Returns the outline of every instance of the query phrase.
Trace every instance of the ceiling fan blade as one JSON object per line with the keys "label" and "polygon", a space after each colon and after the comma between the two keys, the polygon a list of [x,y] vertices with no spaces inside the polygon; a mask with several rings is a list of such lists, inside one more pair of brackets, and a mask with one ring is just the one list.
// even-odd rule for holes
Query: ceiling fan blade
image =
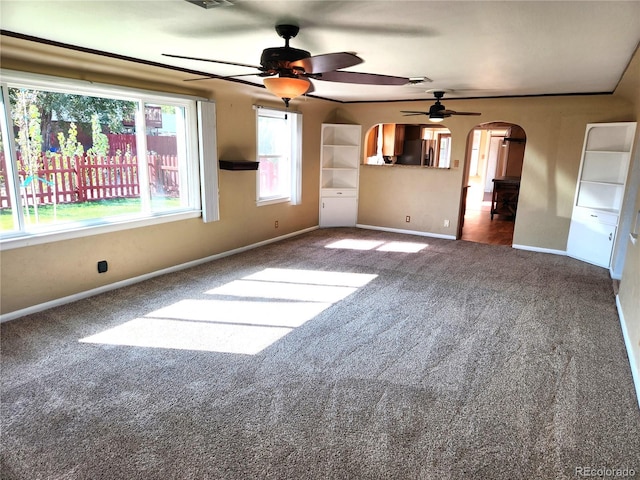
{"label": "ceiling fan blade", "polygon": [[411,80],[408,78],[383,75],[357,72],[335,71],[320,73],[316,78],[318,80],[334,82],[375,85],[405,85]]}
{"label": "ceiling fan blade", "polygon": [[232,75],[225,76],[215,75],[214,74],[206,76],[196,78],[186,79],[183,81],[198,81],[212,79],[223,79],[240,77],[249,76],[258,76],[262,77],[267,76],[271,76],[270,74],[260,71],[249,73],[244,74]]}
{"label": "ceiling fan blade", "polygon": [[448,116],[451,115],[481,115],[481,113],[475,112],[460,112],[448,110],[441,112]]}
{"label": "ceiling fan blade", "polygon": [[418,111],[400,111],[405,115],[428,115],[429,113],[430,112]]}
{"label": "ceiling fan blade", "polygon": [[338,52],[313,56],[293,62],[289,65],[292,67],[300,67],[304,69],[305,73],[310,74],[315,74],[328,72],[350,67],[362,63],[362,59],[354,54],[347,52]]}
{"label": "ceiling fan blade", "polygon": [[201,58],[169,54],[161,54],[168,57],[192,60],[209,62],[229,65],[236,66],[251,68],[256,69],[261,71],[262,67],[248,64],[233,62],[217,60]]}

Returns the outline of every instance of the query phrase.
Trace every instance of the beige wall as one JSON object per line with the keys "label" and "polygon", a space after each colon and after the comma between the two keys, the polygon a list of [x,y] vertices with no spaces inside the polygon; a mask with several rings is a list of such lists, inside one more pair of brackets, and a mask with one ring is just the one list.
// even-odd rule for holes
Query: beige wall
{"label": "beige wall", "polygon": [[[1,313],[7,313],[73,294],[317,225],[320,126],[323,121],[363,124],[363,134],[376,123],[406,123],[401,110],[427,108],[431,102],[415,103],[340,104],[315,99],[297,99],[292,108],[303,112],[303,204],[299,206],[284,204],[261,207],[255,206],[255,175],[250,172],[219,172],[221,221],[207,224],[196,219],[1,252]],[[467,135],[476,124],[502,120],[522,126],[527,136],[520,199],[514,237],[515,244],[561,251],[565,249],[585,127],[586,123],[635,120],[638,116],[638,99],[631,92],[638,87],[638,76],[620,84],[628,94],[472,100],[446,100],[445,104],[451,109],[483,112],[480,117],[451,117],[444,124],[452,133],[452,162],[459,160],[459,167],[450,170],[428,169],[406,166],[361,166],[358,223],[377,226],[456,236]],[[262,89],[216,80],[185,84],[182,80],[190,76],[171,70],[102,58],[3,37],[1,57],[3,68],[55,74],[143,88],[186,93],[213,98],[217,106],[217,140],[220,159],[252,159],[255,154],[255,123],[252,105],[258,103],[280,107],[280,103]],[[620,298],[627,303],[637,300],[639,282],[624,279]],[[627,263],[625,276],[638,277],[638,252],[634,251]],[[96,261],[109,260],[110,271],[102,275],[96,273]],[[450,227],[443,227],[445,218],[450,220]],[[411,216],[411,224],[405,222],[406,214]],[[279,229],[274,229],[274,220],[279,220]]]}
{"label": "beige wall", "polygon": [[[468,134],[477,124],[498,121],[513,123],[523,127],[527,138],[518,211],[514,234],[514,244],[558,251],[565,251],[586,123],[633,120],[633,108],[628,102],[610,95],[471,100],[446,100],[445,105],[454,110],[483,112],[479,117],[453,117],[446,119],[443,126],[450,128],[452,141],[452,165],[459,159],[459,167],[444,171],[403,166],[361,166],[358,223],[389,228],[398,228],[445,235],[456,235]],[[376,123],[400,123],[406,120],[399,111],[410,109],[428,108],[430,102],[420,103],[405,103],[354,104],[343,107],[340,116],[362,125],[365,132]],[[409,225],[405,223],[405,215],[411,215],[412,221]],[[450,227],[443,227],[445,219],[451,220]]]}
{"label": "beige wall", "polygon": [[[635,362],[636,371],[640,374],[640,241],[634,245],[626,235],[618,240],[626,243],[626,252],[619,293],[619,300],[631,344],[632,352],[631,362]],[[630,102],[634,108],[632,120],[640,122],[640,49],[635,55],[616,91],[616,96]],[[634,149],[632,156],[632,166],[629,179],[630,188],[635,189],[635,195],[630,195],[623,206],[624,210],[633,217],[640,211],[640,128],[637,128]],[[619,245],[617,250],[622,250]]]}

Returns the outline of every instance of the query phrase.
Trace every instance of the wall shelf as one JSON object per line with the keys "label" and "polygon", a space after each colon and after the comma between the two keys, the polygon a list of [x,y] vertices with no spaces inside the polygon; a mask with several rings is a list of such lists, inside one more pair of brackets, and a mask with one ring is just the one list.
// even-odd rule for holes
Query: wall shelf
{"label": "wall shelf", "polygon": [[257,170],[260,162],[235,160],[231,161],[227,160],[219,160],[220,169],[225,170],[238,171]]}

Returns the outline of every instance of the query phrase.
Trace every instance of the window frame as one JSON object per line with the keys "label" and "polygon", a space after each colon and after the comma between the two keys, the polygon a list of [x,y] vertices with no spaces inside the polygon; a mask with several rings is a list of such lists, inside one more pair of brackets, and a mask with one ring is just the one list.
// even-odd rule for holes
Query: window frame
{"label": "window frame", "polygon": [[[199,104],[208,99],[184,95],[130,88],[46,75],[4,70],[0,70],[0,85],[2,96],[1,114],[6,122],[6,129],[2,127],[8,175],[7,188],[14,189],[14,200],[19,192],[15,191],[18,187],[15,166],[15,139],[4,130],[10,131],[12,124],[8,94],[8,89],[12,87],[21,87],[68,94],[95,96],[136,102],[143,112],[146,104],[151,103],[169,105],[184,108],[185,116],[185,150],[186,162],[181,168],[185,169],[187,205],[183,207],[159,212],[141,211],[134,214],[125,214],[54,225],[40,226],[37,231],[24,231],[24,219],[20,219],[22,208],[13,208],[14,220],[17,215],[19,229],[0,233],[0,249],[4,250],[100,234],[201,217],[202,213],[202,196],[206,190],[217,189],[217,178],[213,178],[216,184],[208,185],[205,177],[201,178],[202,144],[200,140]],[[137,107],[136,116],[136,132],[144,132],[142,115]],[[215,131],[207,133],[215,136]],[[139,151],[146,151],[143,146]]]}
{"label": "window frame", "polygon": [[256,113],[256,159],[260,159],[260,153],[259,149],[260,141],[260,135],[259,120],[260,116],[285,119],[290,121],[290,140],[289,150],[290,162],[290,183],[288,195],[264,197],[260,196],[260,166],[256,173],[256,206],[262,206],[280,203],[289,203],[292,205],[297,205],[301,204],[302,196],[302,122],[303,118],[301,113],[260,106],[254,106]]}

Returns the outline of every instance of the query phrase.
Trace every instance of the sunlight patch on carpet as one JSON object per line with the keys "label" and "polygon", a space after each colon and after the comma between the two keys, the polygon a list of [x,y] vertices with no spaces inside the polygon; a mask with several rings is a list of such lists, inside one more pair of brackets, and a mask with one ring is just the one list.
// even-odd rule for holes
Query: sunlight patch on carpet
{"label": "sunlight patch on carpet", "polygon": [[226,284],[220,287],[208,291],[205,293],[231,296],[294,300],[310,302],[325,302],[334,303],[354,293],[357,289],[353,287],[313,285],[296,284],[281,282],[269,282],[242,280],[238,280]]}
{"label": "sunlight patch on carpet", "polygon": [[412,253],[417,253],[430,245],[423,243],[395,241],[387,242],[375,240],[349,239],[338,240],[325,246],[325,248],[338,249],[363,250],[373,250],[387,252]]}
{"label": "sunlight patch on carpet", "polygon": [[243,277],[246,280],[267,281],[274,282],[282,282],[296,284],[321,285],[332,286],[362,287],[378,276],[373,274],[328,271],[274,268],[267,268],[254,274]]}
{"label": "sunlight patch on carpet", "polygon": [[326,309],[350,295],[377,277],[372,274],[269,268],[204,292],[213,297],[209,299],[183,299],[112,328],[79,340],[83,343],[217,352],[253,355],[259,353],[301,325],[314,318]]}
{"label": "sunlight patch on carpet", "polygon": [[233,324],[238,324],[271,327],[281,327],[294,328],[300,326],[316,316],[331,305],[331,303],[307,302],[284,302],[223,300],[215,299],[209,300],[185,299],[163,308],[154,311],[144,316],[153,318]]}
{"label": "sunlight patch on carpet", "polygon": [[384,243],[383,241],[372,240],[352,239],[343,239],[331,243],[325,246],[325,248],[349,249],[354,250],[372,250],[378,247]]}
{"label": "sunlight patch on carpet", "polygon": [[291,332],[293,328],[266,328],[258,326],[226,324],[221,324],[152,318],[136,318],[119,326],[80,340],[79,342],[140,347],[159,348],[219,352],[243,354],[256,354]]}
{"label": "sunlight patch on carpet", "polygon": [[394,241],[392,242],[387,242],[383,245],[376,249],[379,251],[398,252],[405,253],[416,253],[428,247],[428,244],[423,243],[407,242]]}

